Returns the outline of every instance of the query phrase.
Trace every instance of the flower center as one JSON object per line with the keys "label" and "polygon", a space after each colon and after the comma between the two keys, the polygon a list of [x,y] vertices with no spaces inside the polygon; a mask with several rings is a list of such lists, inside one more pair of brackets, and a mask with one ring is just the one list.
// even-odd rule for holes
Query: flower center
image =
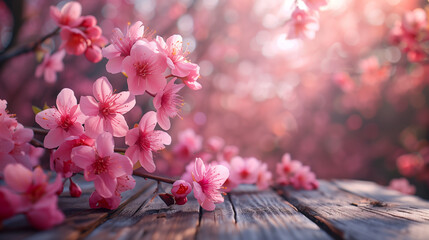
{"label": "flower center", "polygon": [[187,192],[188,188],[188,187],[182,184],[180,184],[179,188],[176,193],[179,194],[185,194]]}
{"label": "flower center", "polygon": [[68,115],[64,115],[66,116],[62,116],[61,121],[61,127],[66,131],[68,131],[69,127],[73,125],[73,122]]}
{"label": "flower center", "polygon": [[109,158],[111,158],[107,156],[107,157],[102,158],[97,155],[95,162],[92,165],[93,171],[94,169],[94,174],[98,175],[107,171],[109,163]]}
{"label": "flower center", "polygon": [[141,77],[147,77],[145,76],[150,75],[150,71],[149,64],[146,62],[137,62],[139,63],[134,63],[133,65],[136,71],[136,75],[140,76]]}

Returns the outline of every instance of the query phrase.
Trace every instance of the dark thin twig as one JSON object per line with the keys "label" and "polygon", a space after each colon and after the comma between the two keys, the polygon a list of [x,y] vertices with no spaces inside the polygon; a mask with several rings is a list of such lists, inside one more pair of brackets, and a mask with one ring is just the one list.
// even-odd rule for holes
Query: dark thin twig
{"label": "dark thin twig", "polygon": [[39,147],[44,148],[44,146],[42,142],[34,138],[30,141],[30,145],[31,144],[36,147]]}
{"label": "dark thin twig", "polygon": [[155,181],[163,182],[171,184],[173,184],[175,181],[176,180],[165,177],[158,176],[146,173],[143,173],[138,171],[134,171],[133,174],[134,175],[142,177],[148,179],[157,180]]}
{"label": "dark thin twig", "polygon": [[7,52],[1,55],[0,56],[0,63],[3,63],[12,58],[23,54],[35,51],[45,40],[54,36],[59,33],[60,28],[56,28],[54,31],[41,38],[41,39],[31,44],[24,46],[13,51]]}

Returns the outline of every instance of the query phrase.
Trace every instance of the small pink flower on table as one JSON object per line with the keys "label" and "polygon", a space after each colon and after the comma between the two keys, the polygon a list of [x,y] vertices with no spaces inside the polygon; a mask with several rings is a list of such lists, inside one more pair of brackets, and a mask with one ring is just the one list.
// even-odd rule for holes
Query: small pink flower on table
{"label": "small pink flower on table", "polygon": [[173,151],[177,157],[183,160],[187,160],[188,161],[191,156],[196,153],[202,149],[202,144],[203,138],[195,133],[192,129],[187,129],[179,133],[178,140],[179,138],[179,142],[178,144],[174,146]]}
{"label": "small pink flower on table", "polygon": [[268,188],[272,183],[272,173],[269,171],[266,163],[263,163],[259,169],[257,179],[256,184],[259,190],[264,190]]}
{"label": "small pink flower on table", "polygon": [[58,146],[71,136],[80,136],[84,130],[82,125],[86,118],[82,113],[72,90],[67,88],[65,88],[58,94],[56,102],[57,107],[44,110],[38,113],[35,118],[36,121],[42,128],[50,130],[44,140],[44,147],[51,149]]}
{"label": "small pink flower on table", "polygon": [[117,186],[115,192],[111,197],[105,198],[100,195],[97,191],[94,191],[90,197],[89,202],[90,207],[95,209],[100,208],[110,209],[112,210],[118,208],[120,204],[122,197],[121,198],[121,193],[125,191],[134,189],[136,183],[134,179],[131,175],[124,175],[118,178],[117,179]]}
{"label": "small pink flower on table", "polygon": [[312,39],[315,37],[315,33],[319,30],[319,25],[317,13],[310,10],[306,11],[297,7],[292,14],[291,18],[287,24],[288,31],[287,32],[287,39]]}
{"label": "small pink flower on table", "polygon": [[127,91],[125,91],[115,94],[113,90],[112,86],[106,77],[98,78],[93,85],[93,93],[94,97],[90,96],[82,96],[80,100],[81,109],[82,113],[89,117],[85,120],[85,133],[89,136],[94,138],[103,132],[110,132],[116,137],[121,137],[125,136],[129,128],[127,123],[123,115],[132,109],[136,103],[134,95]]}
{"label": "small pink flower on table", "polygon": [[135,165],[138,160],[141,165],[146,171],[150,172],[154,172],[156,168],[155,164],[153,160],[153,154],[151,153],[165,148],[164,144],[165,145],[169,145],[171,142],[171,137],[166,132],[158,130],[154,130],[157,124],[156,117],[156,113],[152,111],[149,111],[142,117],[140,121],[138,126],[128,131],[125,138],[125,143],[130,147],[126,150],[125,155],[129,157]]}
{"label": "small pink flower on table", "polygon": [[155,42],[148,42],[145,40],[138,40],[131,49],[129,56],[125,57],[122,66],[128,77],[127,81],[130,92],[135,95],[139,95],[143,94],[147,91],[154,94],[162,90],[166,84],[166,80],[164,75],[167,65],[164,55],[158,52]]}
{"label": "small pink flower on table", "polygon": [[116,28],[113,31],[113,35],[111,39],[112,44],[102,49],[103,56],[110,60],[106,63],[106,70],[110,73],[114,74],[123,71],[122,63],[125,58],[130,55],[131,49],[135,43],[139,40],[143,39],[144,31],[144,27],[142,21],[138,21],[130,26],[128,25],[126,34],[124,35],[120,29]]}
{"label": "small pink flower on table", "polygon": [[291,158],[290,154],[286,153],[287,154],[284,154],[282,158],[282,162],[277,164],[276,170],[277,172],[277,183],[284,185],[286,185],[290,184],[290,180],[302,166],[301,162],[300,162],[296,160],[291,160]]}
{"label": "small pink flower on table", "polygon": [[260,169],[261,162],[255,158],[251,157],[252,158],[244,158],[244,159],[238,156],[233,158],[232,157],[230,164],[230,177],[233,182],[248,184],[252,184],[257,182],[256,181],[258,176],[259,167]]}
{"label": "small pink flower on table", "polygon": [[180,205],[184,205],[187,201],[187,195],[192,191],[192,187],[190,183],[184,180],[178,180],[173,183],[173,188],[172,186],[171,192],[175,198],[176,204]]}
{"label": "small pink flower on table", "polygon": [[394,190],[395,190],[404,194],[411,195],[415,194],[416,190],[415,186],[411,185],[407,179],[405,178],[400,178],[396,179],[392,179],[389,184],[388,188]]}
{"label": "small pink flower on table", "polygon": [[52,6],[50,8],[50,14],[51,18],[55,21],[57,25],[62,27],[64,26],[75,27],[79,25],[82,21],[81,15],[82,7],[80,3],[75,1],[71,1],[67,3],[60,10],[56,7]]}
{"label": "small pink flower on table", "polygon": [[210,211],[213,211],[215,208],[215,204],[220,203],[224,201],[221,190],[222,186],[226,180],[229,176],[229,170],[225,166],[219,165],[214,166],[210,165],[206,168],[203,161],[199,158],[196,158],[195,163],[194,170],[192,171],[193,183],[194,195],[203,209]]}
{"label": "small pink flower on table", "polygon": [[[5,168],[4,177],[7,187],[0,187],[0,198],[0,203],[7,203],[0,205],[0,213],[6,213],[10,210],[3,209],[7,207],[15,207],[13,214],[22,213],[26,215],[28,221],[37,229],[48,229],[60,223],[64,220],[64,216],[57,206],[57,202],[58,198],[56,193],[62,186],[61,175],[57,175],[56,181],[50,184],[48,182],[48,178],[40,167],[37,167],[33,172],[20,164],[10,164]],[[9,202],[12,200],[16,202],[13,203]]]}
{"label": "small pink flower on table", "polygon": [[291,185],[296,189],[312,190],[318,188],[319,184],[314,173],[309,170],[311,169],[307,166],[305,166],[300,168],[290,180]]}
{"label": "small pink flower on table", "polygon": [[64,68],[63,62],[62,62],[65,55],[65,50],[61,50],[51,55],[49,53],[45,54],[43,61],[36,69],[35,77],[40,77],[43,75],[46,82],[50,83],[54,83],[57,79],[56,72],[61,72]]}
{"label": "small pink flower on table", "polygon": [[157,115],[156,113],[158,123],[163,130],[169,130],[171,126],[170,119],[168,119],[173,117],[177,116],[180,110],[183,105],[183,101],[181,97],[177,94],[184,86],[184,84],[174,84],[175,78],[167,84],[163,90],[157,93],[153,100],[154,106],[157,111]]}
{"label": "small pink flower on table", "polygon": [[114,152],[114,144],[112,135],[108,132],[104,132],[97,137],[94,148],[89,146],[81,146],[73,148],[71,156],[72,160],[76,165],[84,170],[84,176],[87,181],[94,181],[95,188],[99,195],[105,198],[108,198],[113,196],[117,187],[117,178],[125,175],[129,175],[132,173],[133,167],[131,160],[126,156]]}

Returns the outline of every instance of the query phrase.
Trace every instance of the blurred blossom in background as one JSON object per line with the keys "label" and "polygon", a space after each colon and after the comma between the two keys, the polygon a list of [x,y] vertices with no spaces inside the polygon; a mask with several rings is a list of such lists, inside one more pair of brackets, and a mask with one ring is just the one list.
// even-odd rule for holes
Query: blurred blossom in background
{"label": "blurred blossom in background", "polygon": [[[184,105],[180,114],[182,119],[176,118],[172,124],[172,145],[177,144],[180,132],[190,128],[205,140],[215,135],[223,138],[226,144],[239,146],[241,157],[254,156],[266,162],[272,171],[286,151],[295,158],[310,166],[319,178],[350,178],[371,180],[386,185],[394,178],[405,177],[417,187],[417,194],[429,197],[429,147],[428,66],[426,46],[421,49],[404,49],[403,43],[395,43],[392,31],[408,12],[420,7],[425,16],[426,1],[408,0],[329,0],[318,14],[319,29],[313,39],[288,39],[289,28],[295,0],[179,0],[80,0],[84,8],[83,13],[96,16],[105,36],[110,39],[113,28],[126,29],[128,22],[142,21],[148,34],[154,36],[180,34],[192,61],[200,65],[202,89],[191,94],[191,90],[183,89]],[[126,78],[120,74],[112,75],[105,71],[106,59],[97,64],[69,55],[64,58],[65,69],[58,74],[56,83],[49,83],[33,75],[37,66],[34,54],[27,54],[0,65],[0,99],[7,99],[9,111],[15,113],[22,124],[35,127],[32,105],[54,105],[56,95],[64,87],[73,88],[77,97],[91,95],[93,81],[101,76],[107,76],[117,92],[126,89]],[[52,31],[56,27],[49,17],[49,5],[63,6],[67,1],[40,0],[12,1],[22,5],[22,20],[14,19],[5,2],[0,0],[0,51],[7,46],[31,42]],[[126,117],[131,124],[138,122],[143,113],[153,108],[147,96],[136,96],[137,106]],[[174,171],[167,167],[162,168],[162,161],[169,158],[163,153],[154,156],[160,164],[160,171]],[[423,18],[423,28],[427,28],[427,19]],[[56,42],[46,42],[47,48]]]}

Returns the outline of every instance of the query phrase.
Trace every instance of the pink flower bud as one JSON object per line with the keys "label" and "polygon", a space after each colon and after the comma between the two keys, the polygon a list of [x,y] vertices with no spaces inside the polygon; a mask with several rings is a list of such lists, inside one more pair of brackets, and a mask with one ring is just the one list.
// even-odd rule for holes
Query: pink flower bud
{"label": "pink flower bud", "polygon": [[[176,204],[178,200],[180,198],[186,198],[186,197],[192,190],[192,189],[191,185],[187,182],[183,180],[177,180],[176,183],[175,181],[171,190],[172,193],[176,199]],[[178,204],[180,205],[183,205],[187,200],[182,204]]]}
{"label": "pink flower bud", "polygon": [[72,197],[80,197],[82,193],[82,191],[78,184],[74,183],[70,177],[70,184],[69,188],[70,194]]}
{"label": "pink flower bud", "polygon": [[187,197],[185,197],[179,198],[181,197],[177,198],[176,196],[175,200],[177,205],[183,205],[187,203]]}

